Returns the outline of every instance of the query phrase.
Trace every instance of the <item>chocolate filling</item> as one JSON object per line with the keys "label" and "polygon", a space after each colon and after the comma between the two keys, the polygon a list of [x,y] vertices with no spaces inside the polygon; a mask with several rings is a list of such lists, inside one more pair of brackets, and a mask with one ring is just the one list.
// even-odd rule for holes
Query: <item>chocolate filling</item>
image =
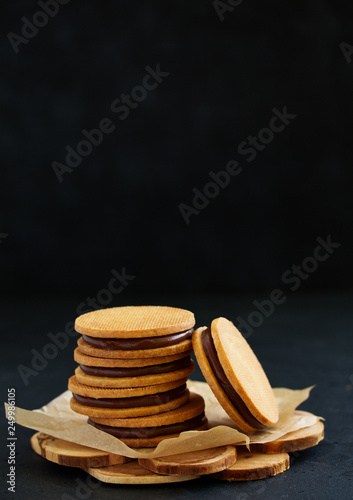
{"label": "chocolate filling", "polygon": [[125,427],[114,427],[98,424],[88,419],[88,423],[93,426],[118,438],[135,438],[139,439],[148,438],[171,434],[178,434],[182,432],[196,428],[207,422],[204,412],[198,416],[183,422],[166,425],[150,427],[129,428]]}
{"label": "chocolate filling", "polygon": [[167,403],[174,399],[175,399],[189,391],[186,388],[186,383],[175,389],[160,393],[136,397],[114,398],[102,398],[98,399],[86,397],[73,393],[73,396],[76,401],[83,405],[94,407],[107,408],[131,408],[149,406],[153,406]]}
{"label": "chocolate filling", "polygon": [[168,363],[143,367],[123,368],[95,367],[90,366],[80,365],[80,367],[86,374],[90,375],[108,377],[131,377],[155,374],[165,373],[178,370],[190,366],[191,362],[190,356]]}
{"label": "chocolate filling", "polygon": [[86,335],[82,335],[83,340],[88,344],[94,347],[106,350],[138,350],[159,348],[177,344],[191,337],[194,330],[193,328],[184,332],[180,332],[164,336],[149,337],[141,338],[130,338],[118,339],[90,337]]}
{"label": "chocolate filling", "polygon": [[220,363],[218,356],[211,333],[211,329],[208,328],[202,332],[201,340],[204,351],[213,372],[219,384],[231,403],[240,415],[248,424],[257,429],[262,429],[266,427],[255,418],[230,383]]}

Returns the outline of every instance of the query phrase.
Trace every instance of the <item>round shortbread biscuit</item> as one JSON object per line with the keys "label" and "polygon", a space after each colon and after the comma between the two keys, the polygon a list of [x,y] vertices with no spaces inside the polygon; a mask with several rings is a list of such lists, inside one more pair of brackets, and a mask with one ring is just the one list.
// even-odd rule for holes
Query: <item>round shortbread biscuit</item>
{"label": "round shortbread biscuit", "polygon": [[256,356],[245,339],[232,322],[224,318],[218,318],[212,321],[211,328],[211,333],[220,363],[229,381],[237,393],[246,405],[251,414],[262,424],[266,426],[271,426],[277,423],[279,415],[277,403],[272,388],[262,367]]}
{"label": "round shortbread biscuit", "polygon": [[116,387],[123,388],[129,388],[149,386],[170,382],[187,377],[194,371],[195,365],[192,359],[190,361],[190,366],[173,371],[164,373],[148,375],[143,375],[132,377],[103,377],[86,374],[80,367],[76,367],[75,374],[78,381],[83,384],[95,387],[103,387],[112,388]]}
{"label": "round shortbread biscuit", "polygon": [[202,332],[208,327],[199,327],[194,333],[192,338],[195,355],[199,366],[207,382],[218,401],[230,417],[236,424],[238,428],[246,432],[252,432],[256,430],[246,422],[240,415],[229,400],[217,380],[210,365],[206,355],[203,349],[201,338]]}
{"label": "round shortbread biscuit", "polygon": [[81,396],[98,399],[105,398],[119,398],[143,396],[151,394],[157,394],[161,392],[166,392],[181,386],[186,383],[187,379],[186,377],[182,379],[150,386],[130,388],[106,388],[89,386],[78,382],[76,376],[72,376],[69,380],[68,387],[70,391]]}
{"label": "round shortbread biscuit", "polygon": [[[137,439],[129,438],[118,438],[130,447],[141,448],[155,447],[161,442],[166,439],[175,438],[180,436],[180,434],[171,434],[167,435],[164,435],[151,438],[145,438]],[[201,425],[190,430],[196,431],[200,431],[208,429],[208,423],[206,422]],[[168,476],[171,477],[181,477],[179,476]]]}
{"label": "round shortbread biscuit", "polygon": [[165,356],[150,358],[121,359],[117,358],[110,358],[90,356],[82,353],[77,347],[74,352],[74,360],[78,363],[87,366],[121,368],[137,368],[156,365],[165,364],[181,359],[191,354],[192,350],[180,353],[170,356]]}
{"label": "round shortbread biscuit", "polygon": [[93,311],[80,316],[75,320],[75,328],[79,333],[94,337],[113,338],[136,338],[169,335],[168,334],[185,331],[193,327],[195,323],[194,313],[183,309],[163,306],[127,306],[125,307],[117,307]]}
{"label": "round shortbread biscuit", "polygon": [[203,398],[199,395],[195,393],[190,393],[190,399],[186,404],[176,409],[155,415],[141,417],[131,418],[91,418],[92,421],[98,424],[115,427],[141,428],[142,427],[155,427],[179,423],[189,420],[201,414],[204,410],[205,406]]}
{"label": "round shortbread biscuit", "polygon": [[173,356],[182,353],[185,355],[192,350],[192,343],[191,339],[187,339],[177,344],[159,348],[149,349],[123,350],[108,350],[96,348],[91,346],[84,341],[82,337],[79,338],[77,343],[79,351],[84,354],[95,357],[105,358],[131,359],[143,359],[157,357]]}
{"label": "round shortbread biscuit", "polygon": [[125,418],[147,416],[165,412],[175,409],[187,403],[189,396],[189,391],[186,391],[185,394],[166,403],[152,406],[143,406],[132,408],[119,408],[115,409],[109,408],[102,408],[83,405],[78,402],[72,397],[70,401],[70,406],[73,411],[87,416],[91,418],[93,417],[104,418]]}

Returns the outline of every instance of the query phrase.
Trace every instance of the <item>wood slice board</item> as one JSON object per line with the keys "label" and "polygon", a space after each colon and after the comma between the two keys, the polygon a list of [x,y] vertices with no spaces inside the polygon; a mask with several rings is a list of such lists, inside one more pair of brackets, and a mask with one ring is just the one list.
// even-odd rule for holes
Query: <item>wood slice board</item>
{"label": "wood slice board", "polygon": [[209,474],[221,471],[233,465],[236,462],[237,454],[235,446],[222,446],[205,450],[186,453],[166,457],[147,459],[138,459],[139,464],[150,471],[160,474],[187,475],[202,475]]}
{"label": "wood slice board", "polygon": [[281,473],[288,469],[290,465],[289,456],[287,453],[267,454],[254,453],[238,451],[238,457],[236,462],[234,465],[227,469],[212,475],[212,477],[219,479],[233,481],[243,481],[261,479]]}
{"label": "wood slice board", "polygon": [[43,433],[38,432],[31,437],[31,444],[32,448],[35,452],[48,460],[62,465],[81,468],[98,467],[104,467],[117,464],[122,464],[134,460],[131,458],[113,454],[56,438]]}
{"label": "wood slice board", "polygon": [[250,451],[256,453],[285,453],[303,450],[314,446],[324,439],[324,424],[320,421],[312,426],[300,429],[289,433],[274,441],[266,443],[255,443],[250,445]]}
{"label": "wood slice board", "polygon": [[[203,474],[208,474],[214,478],[237,481],[260,479],[278,474],[289,468],[289,455],[285,453],[274,453],[268,454],[239,451],[233,446],[225,446],[214,449],[193,452],[156,459],[144,459],[153,470],[158,469],[159,473],[148,470],[140,465],[138,461],[130,458],[112,454],[59,439],[37,431],[31,438],[32,449],[38,454],[50,461],[63,465],[81,468],[89,474],[103,482],[117,484],[148,484],[169,483],[187,481],[199,478]],[[219,472],[214,472],[216,466]]]}
{"label": "wood slice board", "polygon": [[159,475],[144,468],[139,465],[138,460],[133,461],[128,463],[106,467],[100,468],[89,468],[85,470],[92,476],[103,482],[117,484],[155,484],[179,482],[192,480],[200,478],[199,476],[191,475]]}

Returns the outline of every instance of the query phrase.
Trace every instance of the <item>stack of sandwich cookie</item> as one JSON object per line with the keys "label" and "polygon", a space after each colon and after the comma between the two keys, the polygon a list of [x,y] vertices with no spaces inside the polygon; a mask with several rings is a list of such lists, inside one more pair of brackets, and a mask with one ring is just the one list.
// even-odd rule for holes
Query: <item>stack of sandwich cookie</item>
{"label": "stack of sandwich cookie", "polygon": [[203,398],[197,394],[191,393],[189,401],[185,404],[176,409],[154,415],[132,418],[100,418],[92,417],[87,421],[93,426],[118,438],[131,447],[153,447],[166,438],[172,438],[176,437],[182,432],[192,430],[203,430],[207,428],[207,421],[204,411],[205,406]]}
{"label": "stack of sandwich cookie", "polygon": [[[220,403],[241,431],[248,433],[274,425],[278,420],[278,410],[274,394],[262,367],[249,345],[232,323],[224,318],[215,318],[210,328],[202,327],[193,332],[194,316],[188,311],[165,307],[144,306],[116,308],[86,314],[76,319],[76,330],[82,334],[74,356],[79,366],[69,381],[69,389],[74,393],[70,403],[73,410],[87,416],[89,424],[99,430],[118,438],[129,446],[138,448],[155,447],[163,440],[177,437],[184,431],[208,429],[204,401],[201,396],[188,391],[185,383],[194,366],[190,358],[193,346],[200,367],[210,387]],[[188,434],[188,448],[183,452],[161,457],[132,459],[39,433],[32,436],[31,445],[35,452],[53,462],[84,469],[91,475],[104,482],[120,484],[164,483],[189,480],[207,475],[220,480],[239,481],[262,479],[286,471],[290,464],[288,452],[303,450],[318,444],[324,437],[324,424],[316,418],[313,425],[292,431],[276,439],[251,443],[249,448],[239,444],[199,450],[202,444],[197,433]],[[314,416],[306,412],[295,410],[296,417]]]}
{"label": "stack of sandwich cookie", "polygon": [[[151,443],[159,442],[166,435],[175,436],[184,430],[205,428],[202,398],[191,398],[186,386],[187,377],[194,371],[194,364],[190,357],[192,350],[191,338],[195,321],[194,316],[191,312],[181,309],[158,306],[129,306],[96,311],[82,315],[76,320],[75,329],[83,335],[79,340],[74,356],[79,365],[69,383],[69,388],[72,392],[71,407],[74,411],[89,416],[89,423],[118,437],[127,443],[135,442],[134,446],[155,446],[155,444],[146,444],[146,439]],[[140,427],[161,427],[151,435],[151,428],[143,434]],[[160,418],[144,421],[145,417],[161,414]],[[184,411],[172,413],[181,406]]]}

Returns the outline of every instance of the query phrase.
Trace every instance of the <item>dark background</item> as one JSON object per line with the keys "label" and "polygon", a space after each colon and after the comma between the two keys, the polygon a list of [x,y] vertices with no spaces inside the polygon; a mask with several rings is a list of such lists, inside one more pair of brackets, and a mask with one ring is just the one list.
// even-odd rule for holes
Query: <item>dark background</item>
{"label": "dark background", "polygon": [[[352,444],[353,345],[352,280],[352,197],[353,67],[342,53],[341,42],[353,45],[351,4],[340,1],[290,2],[264,2],[245,0],[220,20],[211,1],[177,2],[97,2],[72,0],[15,54],[7,37],[9,31],[21,35],[23,16],[31,20],[39,8],[37,2],[19,1],[1,5],[0,141],[1,147],[0,218],[1,333],[2,337],[1,394],[6,401],[8,387],[16,387],[16,405],[29,409],[40,407],[66,389],[68,376],[73,375],[75,338],[25,385],[18,366],[32,367],[34,351],[41,353],[50,340],[48,334],[62,332],[78,313],[78,305],[108,287],[112,268],[135,277],[120,294],[115,294],[107,305],[158,304],[181,306],[194,311],[198,325],[208,325],[217,316],[248,319],[254,308],[253,300],[267,300],[275,287],[284,290],[287,299],[247,337],[273,385],[297,388],[318,384],[303,409],[325,416],[326,438],[319,446],[293,457],[290,471],[267,481],[237,485],[205,481],[142,490],[146,498],[228,497],[236,500],[286,498],[351,498]],[[28,445],[32,430],[17,427],[17,498],[59,498],[65,493],[74,496],[75,478],[87,479],[84,472],[63,468],[35,456]],[[65,162],[67,144],[74,147],[83,139],[82,129],[92,130],[106,116],[114,121],[115,130],[60,183],[52,169],[52,161]],[[187,225],[177,208],[181,202],[192,206],[193,188],[203,189],[210,180],[209,172],[223,170],[229,160],[237,160],[244,170]],[[240,143],[269,125],[274,108],[283,109],[298,116],[250,163],[236,151]],[[342,244],[294,293],[282,282],[283,273],[313,254],[318,236]],[[112,102],[141,83],[148,67],[158,66],[170,75],[121,121],[109,110]],[[134,499],[142,489],[101,486],[91,498],[110,498],[115,494]],[[191,378],[203,379],[198,367]]]}
{"label": "dark background", "polygon": [[[36,2],[17,2],[2,6],[1,93],[2,108],[0,130],[2,156],[0,232],[9,236],[1,242],[1,286],[3,294],[94,294],[108,283],[112,267],[137,276],[124,297],[147,292],[239,292],[268,291],[279,284],[283,272],[312,254],[317,238],[329,235],[342,244],[340,251],[303,284],[303,289],[351,288],[352,195],[353,67],[345,58],[339,44],[353,42],[351,30],[352,6],[347,2],[258,2],[246,0],[221,20],[211,2],[71,2],[60,7],[60,12],[15,54],[6,35],[10,32],[21,35],[22,15],[31,20],[39,8]],[[192,215],[188,226],[177,209],[180,203],[192,204],[194,186],[201,190],[210,179],[208,172],[223,170],[228,160],[238,160],[244,170],[198,215]],[[92,130],[105,116],[112,119],[116,127],[72,173],[65,173],[60,184],[51,165],[54,160],[65,164],[65,145],[75,147],[82,138],[82,129]],[[142,82],[146,66],[157,67],[171,74],[122,122],[110,109],[111,102]],[[284,109],[298,116],[250,163],[236,151],[239,144],[269,124],[273,108]]]}

